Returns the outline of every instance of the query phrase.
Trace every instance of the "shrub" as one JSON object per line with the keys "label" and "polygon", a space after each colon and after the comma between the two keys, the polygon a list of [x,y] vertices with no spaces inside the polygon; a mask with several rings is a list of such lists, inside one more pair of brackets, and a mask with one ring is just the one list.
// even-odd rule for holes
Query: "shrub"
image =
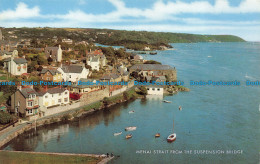
{"label": "shrub", "polygon": [[141,86],[140,89],[140,94],[143,95],[147,95],[147,89],[143,86]]}
{"label": "shrub", "polygon": [[11,115],[8,113],[4,112],[0,112],[0,124],[7,124],[13,121],[13,119],[12,115]]}

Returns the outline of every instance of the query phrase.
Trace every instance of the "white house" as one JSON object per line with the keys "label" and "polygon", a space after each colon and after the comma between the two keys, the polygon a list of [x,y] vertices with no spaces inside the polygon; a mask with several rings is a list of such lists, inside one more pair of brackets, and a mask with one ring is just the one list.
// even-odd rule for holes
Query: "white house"
{"label": "white house", "polygon": [[100,65],[100,61],[98,56],[92,56],[94,57],[91,56],[87,62],[87,64],[91,66],[92,70],[96,70],[99,71]]}
{"label": "white house", "polygon": [[163,95],[164,90],[163,87],[164,86],[158,85],[149,85],[147,86],[146,87],[148,96],[149,95]]}
{"label": "white house", "polygon": [[80,79],[83,78],[87,78],[87,77],[89,73],[89,69],[86,69],[85,66],[79,65],[70,65],[66,66],[62,66],[57,69],[60,73],[61,71],[62,76],[64,81],[75,82],[76,82]]}
{"label": "white house", "polygon": [[10,74],[11,73],[13,75],[21,75],[25,73],[27,73],[27,60],[24,58],[16,58],[12,56],[13,57],[8,58],[4,60],[5,64],[4,62],[4,68],[6,68]]}
{"label": "white house", "polygon": [[69,95],[69,91],[67,89],[61,88],[49,88],[51,89],[47,89],[41,92],[39,92],[39,101],[40,109],[42,109],[54,106],[64,105],[69,103],[70,101]]}

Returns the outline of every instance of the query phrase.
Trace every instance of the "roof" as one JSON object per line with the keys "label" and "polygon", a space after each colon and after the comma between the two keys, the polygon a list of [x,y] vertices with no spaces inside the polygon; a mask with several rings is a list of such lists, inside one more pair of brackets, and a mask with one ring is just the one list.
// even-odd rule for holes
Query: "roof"
{"label": "roof", "polygon": [[46,47],[45,50],[56,50],[56,51],[60,48],[58,47]]}
{"label": "roof", "polygon": [[0,55],[4,55],[4,54],[8,55],[12,55],[12,52],[6,51],[0,51]]}
{"label": "roof", "polygon": [[49,88],[49,89],[39,92],[39,96],[43,96],[44,95],[47,93],[51,94],[62,93],[67,89],[64,88]]}
{"label": "roof", "polygon": [[27,63],[27,60],[24,58],[14,58],[13,60],[16,64],[20,64]]}
{"label": "roof", "polygon": [[25,98],[29,98],[29,96],[30,94],[34,94],[38,95],[38,94],[34,89],[30,88],[21,88],[23,89],[19,90]]}
{"label": "roof", "polygon": [[125,76],[129,75],[129,72],[127,71],[126,70],[123,74],[123,76]]}
{"label": "roof", "polygon": [[114,73],[109,73],[111,74],[106,74],[101,77],[100,79],[102,80],[106,80],[115,79],[121,77],[119,75]]}
{"label": "roof", "polygon": [[157,81],[158,80],[162,81],[166,81],[166,80],[165,76],[155,76],[150,79],[153,81]]}
{"label": "roof", "polygon": [[41,72],[41,74],[45,74],[48,70],[52,75],[59,74],[61,73],[57,70],[58,69],[53,68],[43,68]]}
{"label": "roof", "polygon": [[63,66],[61,69],[66,73],[81,73],[83,70],[83,66],[77,65],[70,65],[66,66]]}
{"label": "roof", "polygon": [[133,65],[130,69],[131,70],[166,70],[175,69],[173,68],[172,67],[168,65],[154,64],[135,64],[137,65]]}
{"label": "roof", "polygon": [[96,56],[92,58],[92,62],[98,62],[99,61],[99,57]]}

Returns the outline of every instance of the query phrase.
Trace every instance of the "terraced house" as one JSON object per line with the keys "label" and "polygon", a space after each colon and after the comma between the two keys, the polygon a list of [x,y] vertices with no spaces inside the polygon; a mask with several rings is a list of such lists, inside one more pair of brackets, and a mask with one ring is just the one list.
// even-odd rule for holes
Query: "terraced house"
{"label": "terraced house", "polygon": [[33,86],[27,87],[23,87],[19,86],[17,91],[11,96],[11,112],[12,112],[22,117],[29,117],[38,114],[39,110],[39,99],[38,94],[33,88]]}
{"label": "terraced house", "polygon": [[57,68],[43,68],[40,74],[41,75],[41,79],[45,81],[61,82],[63,80],[61,72],[58,71]]}
{"label": "terraced house", "polygon": [[69,95],[69,91],[67,89],[63,88],[48,88],[50,89],[45,89],[42,91],[38,93],[39,97],[39,104],[41,108],[41,109],[45,109],[51,107],[63,105],[68,104],[70,101]]}

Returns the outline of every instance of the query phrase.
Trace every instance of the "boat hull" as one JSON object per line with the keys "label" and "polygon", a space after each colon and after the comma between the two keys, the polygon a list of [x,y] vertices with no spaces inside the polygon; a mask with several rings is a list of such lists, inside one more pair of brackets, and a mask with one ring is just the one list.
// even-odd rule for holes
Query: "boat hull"
{"label": "boat hull", "polygon": [[176,134],[174,133],[172,134],[171,134],[167,137],[167,141],[170,142],[172,142],[176,140]]}
{"label": "boat hull", "polygon": [[125,128],[125,131],[132,131],[136,130],[137,127],[129,127]]}

